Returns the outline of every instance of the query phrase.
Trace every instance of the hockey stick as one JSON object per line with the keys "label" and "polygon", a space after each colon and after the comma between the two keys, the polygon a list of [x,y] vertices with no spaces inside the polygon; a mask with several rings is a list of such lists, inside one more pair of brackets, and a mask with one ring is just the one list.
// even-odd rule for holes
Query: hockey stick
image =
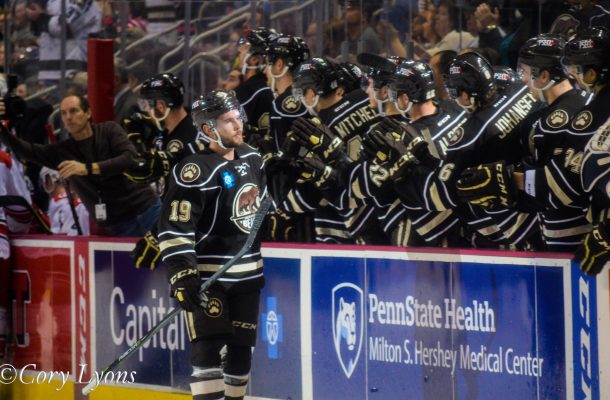
{"label": "hockey stick", "polygon": [[72,194],[69,182],[70,181],[66,180],[64,181],[66,193],[70,208],[78,235],[83,237],[83,232],[81,227],[79,218],[75,208],[73,195]]}
{"label": "hockey stick", "polygon": [[[252,227],[249,235],[246,241],[240,250],[225,264],[207,280],[201,285],[201,291],[205,291],[223,274],[249,250],[258,236],[258,232],[272,203],[272,198],[269,196],[261,202],[260,206],[255,215]],[[169,314],[147,333],[136,341],[132,346],[103,370],[99,376],[99,381],[93,378],[82,390],[82,394],[87,395],[96,388],[98,382],[102,380],[105,374],[116,369],[123,361],[129,357],[144,344],[155,334],[166,325],[182,310],[180,307],[175,307]]]}
{"label": "hockey stick", "polygon": [[33,217],[37,220],[41,227],[44,231],[44,233],[51,235],[52,233],[48,223],[42,219],[40,215],[26,199],[20,196],[10,195],[0,196],[0,207],[20,206],[24,208],[31,213]]}

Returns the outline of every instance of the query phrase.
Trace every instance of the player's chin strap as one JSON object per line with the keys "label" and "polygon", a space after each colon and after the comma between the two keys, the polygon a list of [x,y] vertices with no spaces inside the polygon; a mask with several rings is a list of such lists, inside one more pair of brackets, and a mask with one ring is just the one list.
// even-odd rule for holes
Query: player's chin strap
{"label": "player's chin strap", "polygon": [[154,109],[149,110],[149,114],[152,119],[155,123],[156,126],[159,131],[163,131],[164,129],[161,125],[161,121],[165,120],[168,116],[171,109],[168,107],[165,112],[163,116],[160,118],[156,117]]}
{"label": "player's chin strap", "polygon": [[402,117],[406,119],[409,119],[408,113],[411,109],[413,105],[413,104],[410,100],[408,103],[405,109],[401,109],[397,101],[394,101],[394,104],[396,108],[399,112]]}
{"label": "player's chin strap", "polygon": [[373,95],[377,103],[377,108],[379,115],[384,116],[385,116],[385,112],[383,108],[384,104],[390,101],[390,99],[389,97],[385,99],[381,99],[377,96],[377,92],[375,89],[373,92]]}
{"label": "player's chin strap", "polygon": [[544,91],[549,89],[558,82],[554,81],[556,80],[550,80],[544,87],[540,88],[536,87],[535,83],[536,79],[535,78],[531,80],[531,87],[536,91],[538,99],[544,102],[544,103],[548,103],[548,102],[544,93]]}
{"label": "player's chin strap", "polygon": [[264,65],[259,64],[253,66],[249,66],[247,62],[248,60],[253,54],[252,54],[248,52],[244,58],[241,72],[243,76],[244,75],[246,74],[247,70],[251,69],[256,69],[260,70],[264,69]]}
{"label": "player's chin strap", "polygon": [[471,96],[469,99],[470,103],[469,105],[462,105],[459,101],[459,99],[454,99],[454,100],[457,104],[459,106],[465,111],[469,113],[472,113],[475,109],[476,108],[475,101],[476,101],[474,97]]}
{"label": "player's chin strap", "polygon": [[304,100],[303,98],[301,101],[302,103],[306,108],[309,114],[313,116],[318,116],[318,114],[316,110],[315,109],[317,106],[319,102],[320,96],[316,94],[314,102],[312,105],[308,105]]}
{"label": "player's chin strap", "polygon": [[288,66],[285,66],[280,74],[273,74],[271,68],[272,68],[270,65],[269,69],[269,73],[271,77],[271,82],[270,86],[274,94],[277,95],[276,84],[276,79],[278,79],[282,77],[286,74],[288,70]]}

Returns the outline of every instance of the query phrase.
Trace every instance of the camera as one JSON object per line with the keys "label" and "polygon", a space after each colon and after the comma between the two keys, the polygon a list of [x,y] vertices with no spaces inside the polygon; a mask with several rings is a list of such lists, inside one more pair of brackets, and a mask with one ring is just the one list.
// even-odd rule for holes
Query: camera
{"label": "camera", "polygon": [[7,77],[7,85],[8,89],[6,94],[3,99],[5,106],[5,113],[4,118],[9,120],[14,121],[22,118],[25,112],[26,108],[26,103],[24,99],[16,95],[15,91],[18,84],[18,80],[17,76],[13,74],[9,74]]}

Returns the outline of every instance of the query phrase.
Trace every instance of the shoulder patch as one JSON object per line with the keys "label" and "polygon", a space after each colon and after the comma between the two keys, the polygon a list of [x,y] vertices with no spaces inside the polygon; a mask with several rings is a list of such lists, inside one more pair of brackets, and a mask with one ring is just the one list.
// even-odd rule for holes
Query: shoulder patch
{"label": "shoulder patch", "polygon": [[235,186],[235,176],[231,173],[228,171],[226,171],[222,173],[222,181],[224,186],[229,189]]}
{"label": "shoulder patch", "polygon": [[447,137],[448,143],[449,146],[453,146],[457,144],[463,139],[464,135],[464,130],[461,126],[456,129],[455,129],[448,133]]}
{"label": "shoulder patch", "polygon": [[167,147],[167,151],[172,152],[177,152],[183,149],[184,145],[181,140],[175,139],[169,141]]}
{"label": "shoulder patch", "polygon": [[592,115],[590,111],[586,110],[579,113],[573,120],[571,126],[574,130],[578,130],[581,131],[585,129],[591,125],[593,119]]}
{"label": "shoulder patch", "polygon": [[197,164],[193,163],[188,163],[183,166],[181,170],[180,175],[181,180],[185,182],[185,183],[189,183],[193,182],[199,178],[201,174],[201,169]]}
{"label": "shoulder patch", "polygon": [[557,109],[548,115],[546,119],[546,123],[549,127],[554,128],[559,128],[565,125],[569,120],[568,114],[565,110],[561,109]]}
{"label": "shoulder patch", "polygon": [[590,140],[587,147],[593,152],[610,152],[610,117],[596,132]]}
{"label": "shoulder patch", "polygon": [[281,106],[282,110],[288,113],[293,113],[299,108],[300,104],[300,103],[293,95],[289,95],[282,101]]}

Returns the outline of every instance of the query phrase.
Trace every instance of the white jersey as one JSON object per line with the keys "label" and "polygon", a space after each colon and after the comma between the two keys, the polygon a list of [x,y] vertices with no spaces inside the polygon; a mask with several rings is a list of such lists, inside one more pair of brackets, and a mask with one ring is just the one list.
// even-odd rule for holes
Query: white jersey
{"label": "white jersey", "polygon": [[[48,214],[51,221],[51,231],[55,234],[66,234],[69,236],[77,236],[78,233],[66,192],[55,195],[51,198],[49,202]],[[89,214],[85,207],[77,197],[74,201],[75,210],[82,230],[83,235],[90,235],[89,220]]]}

